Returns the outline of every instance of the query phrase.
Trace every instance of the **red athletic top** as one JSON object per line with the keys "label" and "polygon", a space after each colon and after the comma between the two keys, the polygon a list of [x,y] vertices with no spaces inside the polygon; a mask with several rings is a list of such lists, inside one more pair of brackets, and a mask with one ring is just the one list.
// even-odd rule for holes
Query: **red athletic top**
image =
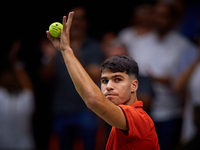
{"label": "red athletic top", "polygon": [[119,106],[123,111],[125,115],[128,127],[128,131],[123,131],[117,128],[113,127],[112,128],[109,138],[107,143],[106,150],[160,150],[157,134],[156,133],[154,124],[152,120],[148,114],[143,110],[143,103],[142,101],[138,101],[130,105],[119,105]]}

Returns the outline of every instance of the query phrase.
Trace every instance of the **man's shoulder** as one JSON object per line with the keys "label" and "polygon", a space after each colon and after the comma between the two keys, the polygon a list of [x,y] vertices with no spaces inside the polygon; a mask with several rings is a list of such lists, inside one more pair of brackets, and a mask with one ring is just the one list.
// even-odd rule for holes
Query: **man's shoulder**
{"label": "man's shoulder", "polygon": [[150,126],[154,126],[153,120],[151,118],[143,109],[143,102],[139,100],[135,102],[130,105],[119,105],[119,106],[123,111],[126,117],[126,119],[131,121],[131,119],[134,123],[135,120],[143,122],[147,122],[146,123],[148,122]]}
{"label": "man's shoulder", "polygon": [[138,101],[135,102],[129,105],[120,105],[118,106],[124,109],[131,109],[132,111],[133,107],[135,109],[139,108],[143,108],[143,102],[138,100]]}

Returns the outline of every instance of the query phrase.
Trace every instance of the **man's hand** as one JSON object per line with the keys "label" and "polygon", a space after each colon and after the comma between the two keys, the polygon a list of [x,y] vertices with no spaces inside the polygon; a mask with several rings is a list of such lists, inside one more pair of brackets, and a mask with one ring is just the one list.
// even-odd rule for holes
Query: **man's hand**
{"label": "man's hand", "polygon": [[49,31],[46,31],[47,35],[47,37],[52,43],[57,50],[64,51],[68,49],[70,49],[70,30],[73,18],[74,12],[70,12],[68,16],[67,22],[66,20],[66,16],[63,17],[63,29],[62,29],[60,37],[56,38],[51,36]]}

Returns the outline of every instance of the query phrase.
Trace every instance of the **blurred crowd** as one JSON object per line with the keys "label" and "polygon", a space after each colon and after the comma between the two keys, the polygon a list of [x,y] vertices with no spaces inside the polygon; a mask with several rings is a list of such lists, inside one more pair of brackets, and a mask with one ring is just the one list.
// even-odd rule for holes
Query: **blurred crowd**
{"label": "blurred crowd", "polygon": [[[158,136],[161,150],[195,150],[200,149],[199,143],[200,139],[200,27],[200,1],[196,0],[158,0],[153,3],[145,3],[137,6],[132,12],[129,26],[117,32],[111,31],[104,33],[100,39],[90,36],[87,31],[89,23],[87,17],[87,10],[83,7],[77,7],[71,8],[75,13],[71,29],[71,46],[76,56],[95,83],[99,86],[100,74],[99,66],[104,59],[114,55],[127,55],[133,58],[138,62],[139,68],[139,88],[137,94],[139,100],[143,101],[144,105],[144,109],[153,119]],[[46,37],[41,37],[36,45],[30,45],[22,40],[17,39],[12,42],[6,63],[2,65],[0,75],[0,149],[46,150],[104,150],[111,127],[89,110],[81,99],[76,91],[65,66],[62,56],[59,51],[57,51]]]}

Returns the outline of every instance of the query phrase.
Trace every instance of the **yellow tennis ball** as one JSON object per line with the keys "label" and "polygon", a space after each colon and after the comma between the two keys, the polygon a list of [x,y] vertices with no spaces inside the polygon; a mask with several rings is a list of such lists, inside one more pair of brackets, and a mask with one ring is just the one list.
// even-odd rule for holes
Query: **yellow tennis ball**
{"label": "yellow tennis ball", "polygon": [[52,23],[49,27],[49,31],[51,35],[51,36],[55,37],[59,37],[61,33],[61,31],[63,27],[63,25],[62,24],[58,22],[56,22]]}

